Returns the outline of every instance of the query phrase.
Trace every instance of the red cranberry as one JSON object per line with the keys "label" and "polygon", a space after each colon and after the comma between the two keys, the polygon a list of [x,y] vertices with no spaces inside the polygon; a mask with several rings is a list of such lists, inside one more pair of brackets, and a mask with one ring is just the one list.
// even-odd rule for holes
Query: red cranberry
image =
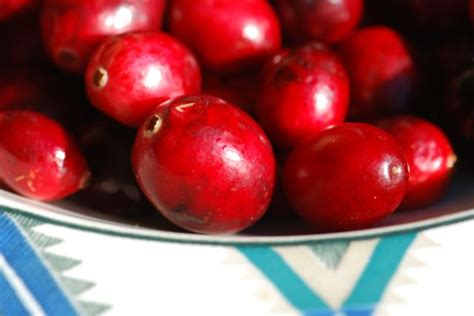
{"label": "red cranberry", "polygon": [[309,142],[296,148],[290,155],[284,168],[283,175],[283,185],[290,202],[298,213],[308,222],[322,230],[346,230],[366,227],[375,223],[391,213],[398,207],[405,193],[408,177],[407,163],[399,144],[389,135],[380,129],[361,123],[347,123],[326,130]]}
{"label": "red cranberry", "polygon": [[349,109],[350,117],[356,120],[372,118],[384,114],[399,112],[407,108],[415,89],[416,75],[413,61],[401,37],[393,30],[387,27],[368,27],[358,31],[341,44],[341,55],[346,66],[351,82],[351,104]]}
{"label": "red cranberry", "polygon": [[235,233],[253,224],[263,215],[270,202],[275,180],[275,161],[270,143],[259,126],[244,112],[220,99],[208,96],[190,96],[172,100],[159,106],[153,114],[139,130],[133,150],[132,161],[138,184],[145,194],[163,215],[178,226],[195,232],[216,234]]}
{"label": "red cranberry", "polygon": [[262,83],[256,110],[258,119],[274,144],[281,148],[287,149],[309,139],[327,127],[342,122],[345,118],[347,112],[349,93],[349,81],[344,68],[338,57],[321,44],[312,44],[291,50],[286,50],[278,54],[266,64],[263,73]]}
{"label": "red cranberry", "polygon": [[37,4],[37,0],[4,0],[0,1],[0,22],[8,19],[17,14],[29,9]]}
{"label": "red cranberry", "polygon": [[360,20],[363,10],[363,0],[340,0],[336,1],[332,0],[276,0],[276,6],[281,16],[283,27],[293,41],[300,42],[307,40],[318,40],[329,43],[335,43],[347,37],[356,27]]}
{"label": "red cranberry", "polygon": [[243,74],[235,75],[219,76],[211,74],[207,74],[204,79],[203,94],[208,95],[212,95],[225,100],[230,103],[238,106],[250,115],[254,115],[258,91],[258,75],[252,72]]}
{"label": "red cranberry", "polygon": [[81,0],[46,0],[42,14],[42,21],[43,39],[48,53],[55,64],[65,71],[78,74],[83,73],[90,57],[96,47],[109,36],[136,31],[154,31],[160,29],[165,4],[164,0],[131,1],[115,0],[86,1]]}
{"label": "red cranberry", "polygon": [[456,161],[456,156],[447,137],[437,126],[425,120],[410,116],[398,116],[378,121],[377,126],[383,129],[394,137],[402,147],[409,166],[410,174],[406,193],[400,208],[411,209],[424,207],[433,203],[441,197],[449,182],[453,167]]}
{"label": "red cranberry", "polygon": [[85,186],[89,177],[89,172],[83,156],[70,137],[59,124],[43,115],[35,112],[25,111],[5,111],[0,113],[0,176],[9,187],[20,194],[35,199],[47,201],[58,200],[76,192]]}
{"label": "red cranberry", "polygon": [[135,33],[125,34],[105,41],[92,56],[85,75],[87,93],[92,104],[102,111],[124,124],[132,126],[139,126],[152,111],[156,105],[171,98],[200,92],[201,78],[199,67],[195,59],[189,50],[178,41],[164,33]]}
{"label": "red cranberry", "polygon": [[189,0],[175,0],[171,2],[170,15],[170,32],[185,42],[196,54],[203,67],[211,71],[220,72],[238,71],[255,66],[267,57],[276,52],[281,47],[281,37],[279,23],[276,15],[266,0],[243,1],[225,0],[205,0],[201,1]]}

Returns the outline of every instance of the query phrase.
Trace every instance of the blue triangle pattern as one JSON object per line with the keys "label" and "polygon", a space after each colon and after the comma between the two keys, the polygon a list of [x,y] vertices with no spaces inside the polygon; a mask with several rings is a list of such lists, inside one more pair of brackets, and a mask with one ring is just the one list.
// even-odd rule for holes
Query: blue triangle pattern
{"label": "blue triangle pattern", "polygon": [[[64,293],[31,245],[13,221],[2,212],[0,212],[0,249],[1,259],[8,267],[19,281],[24,285],[34,299],[36,305],[47,315],[78,315],[76,309]],[[3,281],[2,286],[6,289],[13,289],[10,293],[11,299],[5,302],[0,305],[0,315],[21,315],[21,310],[25,310],[28,305],[24,298],[17,295],[18,291],[13,290],[14,284],[7,279],[2,271]]]}

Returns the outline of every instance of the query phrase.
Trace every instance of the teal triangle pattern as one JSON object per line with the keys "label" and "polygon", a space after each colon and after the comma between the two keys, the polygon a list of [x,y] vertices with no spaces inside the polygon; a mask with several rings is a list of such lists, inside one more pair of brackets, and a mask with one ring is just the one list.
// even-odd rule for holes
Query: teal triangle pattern
{"label": "teal triangle pattern", "polygon": [[[270,247],[264,246],[257,247],[253,246],[242,246],[237,248],[279,291],[287,300],[293,306],[300,311],[302,315],[321,316],[339,315],[356,316],[368,316],[373,314],[379,303],[387,286],[416,236],[416,233],[408,233],[404,234],[384,236],[378,240],[375,248],[369,260],[351,292],[338,310],[331,309],[318,293],[309,288],[302,277],[295,272],[290,264],[277,252]],[[319,241],[308,247],[329,266],[337,267],[347,250],[349,242],[342,241]],[[338,254],[329,256],[332,251]]]}
{"label": "teal triangle pattern", "polygon": [[371,258],[358,281],[351,294],[344,303],[344,308],[351,309],[355,309],[366,306],[376,306],[382,297],[384,290],[395,273],[409,248],[415,239],[417,235],[416,233],[404,233],[406,234],[394,235],[381,238],[373,252]]}
{"label": "teal triangle pattern", "polygon": [[55,271],[62,273],[75,267],[79,265],[82,261],[78,260],[62,256],[61,256],[43,251],[43,255]]}
{"label": "teal triangle pattern", "polygon": [[20,226],[29,232],[33,227],[43,224],[40,220],[33,218],[28,217],[19,215],[20,214],[9,214]]}
{"label": "teal triangle pattern", "polygon": [[81,315],[90,316],[99,316],[112,307],[110,305],[94,302],[85,302],[78,299],[78,296],[95,286],[94,282],[64,276],[63,273],[79,265],[82,261],[75,259],[46,252],[49,247],[60,244],[63,240],[34,231],[33,229],[39,225],[44,224],[40,220],[21,215],[17,213],[8,213],[15,221],[22,228],[29,238],[29,239],[53,271],[63,288],[75,302],[77,307],[80,309]]}
{"label": "teal triangle pattern", "polygon": [[319,258],[323,261],[327,268],[332,270],[336,270],[341,260],[346,252],[349,245],[348,241],[341,240],[339,241],[322,241],[309,246],[308,246],[311,251]]}
{"label": "teal triangle pattern", "polygon": [[80,306],[82,311],[88,315],[93,316],[97,316],[101,315],[110,309],[111,307],[108,305],[95,302],[87,301],[80,301],[78,302]]}
{"label": "teal triangle pattern", "polygon": [[69,277],[66,277],[62,276],[61,279],[62,283],[68,288],[70,293],[74,296],[77,296],[90,289],[96,285],[92,282],[78,279]]}
{"label": "teal triangle pattern", "polygon": [[45,235],[32,230],[28,230],[27,233],[30,238],[30,240],[33,240],[35,245],[36,246],[40,249],[42,250],[49,247],[56,245],[61,243],[63,241],[61,239]]}

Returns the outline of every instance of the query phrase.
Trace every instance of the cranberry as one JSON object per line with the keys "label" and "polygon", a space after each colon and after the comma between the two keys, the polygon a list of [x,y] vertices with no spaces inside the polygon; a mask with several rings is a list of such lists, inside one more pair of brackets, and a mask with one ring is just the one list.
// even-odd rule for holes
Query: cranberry
{"label": "cranberry", "polygon": [[1,1],[0,2],[0,22],[8,19],[17,14],[29,9],[33,7],[37,4],[37,0],[3,0]]}
{"label": "cranberry", "polygon": [[199,67],[195,59],[189,50],[178,41],[164,33],[151,32],[149,33],[130,33],[109,39],[103,43],[93,55],[89,63],[85,76],[87,93],[92,104],[102,111],[124,124],[132,126],[139,126],[152,111],[156,105],[171,98],[189,94],[195,94],[200,92],[201,78]]}
{"label": "cranberry", "polygon": [[87,1],[83,0],[45,0],[42,16],[43,39],[50,58],[63,70],[71,73],[82,74],[91,55],[96,47],[109,36],[136,31],[154,31],[160,29],[165,4],[165,0],[130,1],[114,0]]}
{"label": "cranberry", "polygon": [[83,188],[88,181],[89,173],[85,160],[71,138],[58,123],[39,113],[28,111],[5,111],[0,113],[0,177],[10,188],[22,195],[39,200],[49,201],[61,199]]}
{"label": "cranberry", "polygon": [[139,130],[133,150],[132,161],[138,184],[145,194],[163,215],[178,226],[195,232],[216,234],[235,233],[251,225],[263,215],[270,202],[275,180],[275,160],[270,143],[261,129],[245,112],[218,98],[207,96],[189,96],[175,99],[160,105]]}
{"label": "cranberry", "polygon": [[415,89],[416,79],[416,72],[412,58],[400,36],[393,30],[387,27],[375,26],[359,30],[342,43],[340,52],[347,69],[351,82],[351,104],[349,109],[350,117],[356,120],[372,118],[384,114],[399,112],[406,109],[410,102]]}
{"label": "cranberry", "polygon": [[366,227],[375,223],[391,213],[398,207],[405,193],[408,179],[408,172],[407,163],[399,144],[388,134],[381,130],[366,124],[358,123],[347,123],[326,130],[307,143],[296,148],[290,155],[284,168],[283,175],[283,184],[289,200],[299,215],[308,222],[322,230],[346,230]]}
{"label": "cranberry", "polygon": [[361,18],[364,4],[362,0],[341,0],[337,1],[329,0],[276,0],[276,6],[281,16],[283,27],[293,41],[300,42],[307,40],[318,40],[329,43],[335,43],[345,38],[355,29]]}
{"label": "cranberry", "polygon": [[170,32],[185,42],[196,54],[203,67],[214,72],[233,72],[242,70],[246,68],[251,68],[262,61],[268,56],[279,50],[281,43],[280,26],[276,15],[266,0],[246,0],[242,1],[226,0],[205,0],[201,1],[189,0],[175,0],[171,2],[170,15]]}
{"label": "cranberry", "polygon": [[225,100],[230,103],[238,106],[250,115],[253,115],[255,111],[255,106],[258,93],[258,75],[252,72],[251,73],[247,73],[235,75],[229,75],[219,76],[211,74],[207,74],[204,79],[203,94],[212,95]]}
{"label": "cranberry", "polygon": [[293,50],[286,50],[278,54],[266,64],[263,73],[262,83],[256,110],[258,119],[274,144],[281,148],[286,149],[305,141],[320,132],[328,126],[342,122],[345,118],[347,112],[349,93],[349,81],[345,70],[338,57],[324,46],[319,44],[310,44]]}
{"label": "cranberry", "polygon": [[377,122],[377,126],[383,129],[394,137],[402,147],[409,166],[410,174],[406,193],[400,208],[411,209],[424,207],[433,203],[441,197],[449,182],[453,167],[456,161],[456,156],[447,137],[438,127],[431,123],[420,118],[409,116],[397,116],[391,118],[383,119]]}

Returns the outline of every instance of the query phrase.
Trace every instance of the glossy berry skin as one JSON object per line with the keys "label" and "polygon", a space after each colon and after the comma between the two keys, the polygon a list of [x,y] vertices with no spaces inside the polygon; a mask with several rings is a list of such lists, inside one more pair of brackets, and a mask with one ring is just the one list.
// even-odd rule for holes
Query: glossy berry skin
{"label": "glossy berry skin", "polygon": [[195,52],[201,65],[206,69],[217,73],[237,72],[254,67],[260,63],[267,57],[279,50],[281,45],[281,38],[279,22],[275,13],[267,1],[263,0],[204,0],[200,1],[190,0],[175,0],[171,2],[169,21],[171,33],[180,39]]}
{"label": "glossy berry skin", "polygon": [[372,225],[393,212],[397,208],[404,196],[408,179],[408,172],[407,163],[399,145],[390,135],[375,127],[360,123],[347,123],[326,130],[307,143],[298,147],[290,154],[283,171],[283,185],[290,202],[301,217],[316,228],[323,231],[348,230],[362,228]]}
{"label": "glossy berry skin", "polygon": [[412,209],[428,206],[438,200],[443,194],[450,180],[456,158],[448,138],[437,126],[423,119],[411,116],[398,116],[390,118],[383,119],[377,122],[377,126],[383,129],[394,137],[402,147],[409,166],[410,174],[406,193],[400,207],[404,209]]}
{"label": "glossy berry skin", "polygon": [[26,111],[2,111],[0,115],[0,177],[13,191],[30,198],[46,201],[52,201],[61,199],[74,193],[83,188],[87,183],[90,175],[84,158],[72,139],[59,124],[43,115],[36,112]]}
{"label": "glossy berry skin", "polygon": [[288,149],[314,136],[329,126],[343,122],[347,113],[349,98],[349,81],[345,69],[338,57],[322,44],[311,44],[291,50],[286,50],[278,54],[264,66],[260,91],[256,109],[257,117],[273,144],[282,149]]}
{"label": "glossy berry skin", "polygon": [[270,202],[275,180],[275,160],[270,143],[261,129],[247,114],[236,107],[218,98],[207,96],[192,96],[174,99],[160,105],[138,132],[133,149],[132,161],[138,184],[144,193],[163,215],[176,225],[191,231],[209,234],[228,234],[240,231],[256,222],[264,213]]}
{"label": "glossy berry skin", "polygon": [[303,42],[309,40],[315,40],[322,41],[326,43],[337,43],[352,33],[361,19],[364,4],[363,0],[340,0],[336,1],[330,0],[277,0],[276,4],[282,23],[284,29],[293,42]]}
{"label": "glossy berry skin", "polygon": [[1,1],[0,2],[0,22],[4,21],[10,18],[15,15],[20,13],[30,8],[35,6],[37,2],[37,0],[3,0]]}
{"label": "glossy berry skin", "polygon": [[41,16],[43,39],[44,45],[51,60],[62,69],[69,73],[82,74],[93,51],[107,38],[111,36],[130,32],[145,31],[159,31],[165,6],[165,0],[150,0],[144,1],[134,0],[130,1],[118,0],[102,0],[96,1],[74,0],[46,0]]}
{"label": "glossy berry skin", "polygon": [[351,83],[351,102],[349,110],[350,118],[354,120],[364,120],[377,117],[383,114],[389,114],[404,111],[409,105],[416,86],[416,72],[413,60],[402,38],[393,30],[387,27],[379,26],[374,26],[359,30],[341,44],[340,54],[343,60],[349,75]]}
{"label": "glossy berry skin", "polygon": [[157,105],[171,98],[199,93],[201,88],[201,76],[199,67],[191,52],[178,41],[165,33],[155,32],[129,33],[105,41],[94,53],[89,63],[85,76],[86,91],[91,102],[100,110],[122,123],[131,126],[139,126]]}

